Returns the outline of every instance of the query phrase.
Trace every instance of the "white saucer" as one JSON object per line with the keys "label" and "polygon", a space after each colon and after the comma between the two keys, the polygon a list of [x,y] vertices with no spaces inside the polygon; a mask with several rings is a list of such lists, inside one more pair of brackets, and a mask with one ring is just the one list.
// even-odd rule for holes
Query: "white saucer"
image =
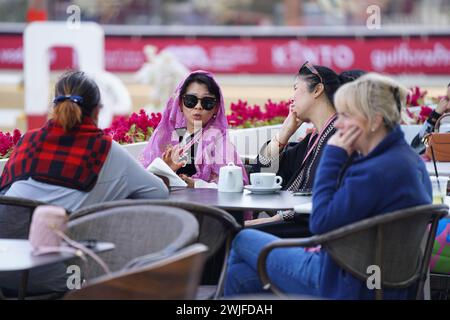
{"label": "white saucer", "polygon": [[282,186],[266,187],[262,187],[250,185],[246,185],[245,187],[244,185],[244,189],[251,191],[254,194],[268,194],[280,191],[282,188]]}
{"label": "white saucer", "polygon": [[294,206],[294,211],[297,213],[311,214],[312,210],[312,202],[308,202],[310,203],[305,203]]}

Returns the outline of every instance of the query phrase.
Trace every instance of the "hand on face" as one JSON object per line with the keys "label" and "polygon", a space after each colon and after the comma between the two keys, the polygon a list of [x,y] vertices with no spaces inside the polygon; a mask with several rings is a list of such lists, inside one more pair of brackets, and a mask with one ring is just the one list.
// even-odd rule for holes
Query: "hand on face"
{"label": "hand on face", "polygon": [[299,119],[296,112],[293,108],[293,104],[290,105],[288,117],[286,118],[284,122],[288,128],[294,131],[296,131],[300,126],[303,122],[301,119]]}
{"label": "hand on face", "polygon": [[449,97],[443,97],[439,102],[435,110],[437,113],[442,114],[449,112],[450,112],[450,101]]}
{"label": "hand on face", "polygon": [[345,150],[349,156],[355,151],[355,144],[357,140],[361,135],[363,133],[362,129],[354,125],[352,125],[344,132],[338,129],[334,135],[328,140],[328,144],[336,146],[341,148]]}
{"label": "hand on face", "polygon": [[435,111],[440,114],[442,114],[450,112],[450,85],[447,89],[447,94],[441,99],[436,107]]}
{"label": "hand on face", "polygon": [[280,130],[279,137],[281,143],[285,143],[286,144],[290,138],[297,130],[301,125],[303,122],[298,117],[297,119],[297,114],[294,110],[293,108],[293,104],[289,107],[289,112],[288,116],[284,121],[282,126]]}
{"label": "hand on face", "polygon": [[162,156],[163,161],[175,172],[186,164],[184,161],[179,161],[180,154],[182,150],[180,146],[179,145],[175,146],[169,146],[167,147]]}

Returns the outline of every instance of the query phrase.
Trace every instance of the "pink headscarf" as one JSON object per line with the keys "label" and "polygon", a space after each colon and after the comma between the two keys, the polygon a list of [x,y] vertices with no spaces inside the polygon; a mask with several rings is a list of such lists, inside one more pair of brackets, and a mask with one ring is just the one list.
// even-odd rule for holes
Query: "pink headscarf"
{"label": "pink headscarf", "polygon": [[[231,162],[241,167],[243,171],[244,183],[247,184],[248,180],[246,173],[239,156],[236,151],[234,145],[230,142],[227,131],[228,127],[224,106],[223,95],[212,74],[206,71],[198,70],[190,74],[202,73],[211,78],[219,88],[220,101],[217,115],[210,120],[202,129],[201,137],[199,141],[195,160],[196,174],[191,177],[209,182],[216,182],[219,175],[219,168]],[[162,155],[168,145],[174,146],[179,144],[179,138],[175,129],[180,128],[187,127],[186,119],[181,110],[180,103],[180,91],[187,78],[180,83],[167,103],[160,122],[152,135],[139,160],[145,168],[157,157],[162,157]]]}

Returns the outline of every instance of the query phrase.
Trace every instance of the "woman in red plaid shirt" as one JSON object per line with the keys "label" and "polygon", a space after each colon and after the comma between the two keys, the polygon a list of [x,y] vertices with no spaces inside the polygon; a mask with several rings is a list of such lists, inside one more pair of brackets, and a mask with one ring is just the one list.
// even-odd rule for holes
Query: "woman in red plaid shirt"
{"label": "woman in red plaid shirt", "polygon": [[[64,207],[70,212],[87,205],[108,201],[129,198],[168,198],[168,189],[161,179],[148,172],[126,151],[98,128],[97,122],[101,104],[100,92],[96,83],[82,72],[72,71],[63,74],[56,85],[51,119],[41,128],[26,132],[15,148],[6,165],[0,180],[1,193],[10,196],[39,200]],[[55,265],[49,267],[32,269],[29,277],[28,294],[37,294],[50,291],[67,291],[65,266]],[[20,278],[8,273],[7,277],[0,277],[0,289],[15,292]],[[18,225],[18,215],[8,214],[7,210],[0,210],[0,221],[2,225]],[[14,238],[26,238],[28,233],[27,223],[23,223],[25,230],[17,230],[18,234],[14,234]]]}
{"label": "woman in red plaid shirt", "polygon": [[101,106],[100,92],[96,83],[81,71],[71,71],[62,75],[56,85],[51,119],[42,128],[25,133],[18,143],[6,165],[0,180],[2,192],[7,195],[39,200],[62,206],[71,211],[87,205],[108,201],[129,198],[167,198],[168,190],[162,180],[147,171],[119,145],[97,127],[98,116]]}

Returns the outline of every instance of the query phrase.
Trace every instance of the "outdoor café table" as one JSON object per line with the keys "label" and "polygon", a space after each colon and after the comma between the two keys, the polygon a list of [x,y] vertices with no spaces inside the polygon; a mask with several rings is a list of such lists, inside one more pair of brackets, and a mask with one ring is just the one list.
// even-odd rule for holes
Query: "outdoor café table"
{"label": "outdoor caf\u00e9 table", "polygon": [[288,210],[292,209],[297,205],[312,202],[311,196],[294,196],[291,191],[281,191],[269,194],[253,194],[249,191],[245,190],[241,193],[234,193],[220,192],[216,189],[186,188],[172,189],[169,195],[169,200],[195,202],[223,209],[229,212],[234,216],[238,223],[243,224],[243,212],[248,210],[253,211],[265,211],[274,212],[280,210]]}
{"label": "outdoor caf\u00e9 table", "polygon": [[[18,299],[25,299],[26,287],[27,287],[29,270],[38,267],[69,260],[77,256],[71,253],[52,253],[36,256],[32,254],[32,248],[28,240],[10,239],[0,239],[0,272],[13,271],[22,271],[21,285],[19,289]],[[95,248],[91,250],[97,253],[109,251],[115,248],[115,244],[104,242],[98,242]]]}

